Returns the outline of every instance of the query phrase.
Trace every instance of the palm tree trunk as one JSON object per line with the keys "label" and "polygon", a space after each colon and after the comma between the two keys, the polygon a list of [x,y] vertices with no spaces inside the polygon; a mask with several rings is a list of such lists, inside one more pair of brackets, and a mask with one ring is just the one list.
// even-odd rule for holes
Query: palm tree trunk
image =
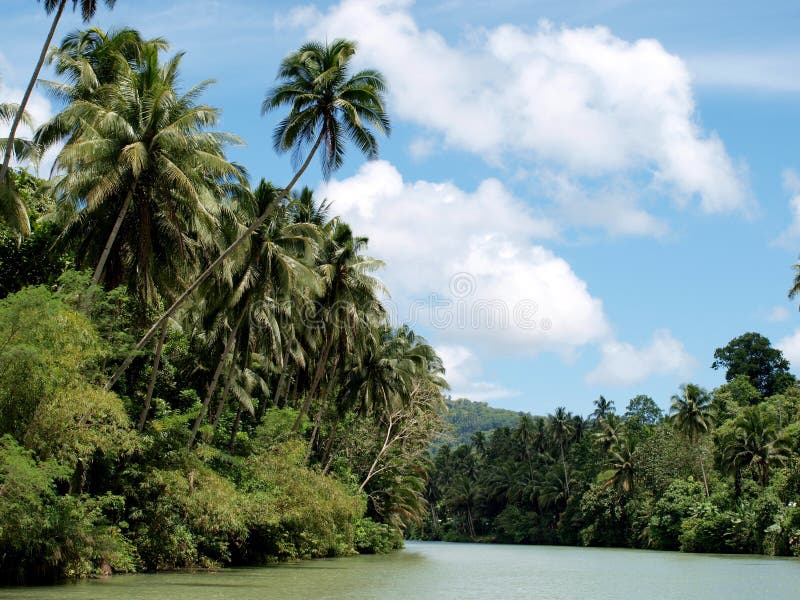
{"label": "palm tree trunk", "polygon": [[333,334],[331,333],[326,336],[325,347],[318,363],[314,378],[312,384],[307,393],[305,401],[290,431],[295,432],[299,427],[303,417],[308,412],[311,403],[324,371],[333,340]]}
{"label": "palm tree trunk", "polygon": [[323,470],[323,474],[327,474],[329,472],[332,461],[332,447],[338,431],[339,419],[339,415],[337,413],[330,433],[325,448],[322,461],[325,465]]}
{"label": "palm tree trunk", "polygon": [[224,407],[225,406],[232,382],[233,368],[233,362],[229,367],[220,401],[215,412],[212,429],[215,436]]}
{"label": "palm tree trunk", "polygon": [[[286,350],[283,356],[281,374],[277,384],[273,401],[275,406],[278,407],[281,392],[283,388],[286,376],[286,372],[289,352]],[[264,415],[266,407],[266,398],[263,398],[259,405],[256,415],[256,422],[260,423]]]}
{"label": "palm tree trunk", "polygon": [[568,498],[570,494],[569,483],[569,479],[563,444],[563,442],[560,446],[563,469],[565,477],[565,487],[566,497]]}
{"label": "palm tree trunk", "polygon": [[163,346],[168,330],[168,325],[166,322],[162,327],[162,332],[157,344],[146,395],[144,405],[139,418],[138,427],[138,432],[142,432],[150,409],[155,384],[161,358]]}
{"label": "palm tree trunk", "polygon": [[706,473],[704,466],[702,455],[702,448],[698,445],[698,458],[701,469],[706,497],[710,497],[709,487],[708,485]]}
{"label": "palm tree trunk", "polygon": [[[94,286],[98,285],[106,264],[108,257],[113,246],[125,217],[131,205],[136,184],[136,180],[134,180],[115,222],[94,272],[90,285]],[[166,325],[167,320],[165,318],[160,324],[162,327]]]}
{"label": "palm tree trunk", "polygon": [[224,365],[224,361],[234,343],[237,331],[244,315],[243,313],[232,330],[226,341],[223,351],[208,387],[200,412],[194,422],[189,440],[186,447],[189,451],[194,443],[196,436],[209,405],[215,391]]}
{"label": "palm tree trunk", "polygon": [[241,404],[238,408],[234,422],[232,427],[230,439],[228,449],[231,453],[233,450],[236,438],[240,424],[240,420],[242,412]]}
{"label": "palm tree trunk", "polygon": [[3,181],[9,168],[10,161],[13,150],[15,135],[33,90],[37,81],[42,67],[46,58],[47,52],[51,43],[66,4],[66,0],[61,0],[58,6],[57,10],[38,60],[14,119],[7,140],[7,144],[2,165],[0,168],[0,181]]}
{"label": "palm tree trunk", "polygon": [[240,244],[251,236],[256,230],[262,226],[278,204],[288,196],[294,186],[308,167],[312,158],[319,147],[325,135],[325,127],[323,127],[316,141],[304,163],[286,187],[278,196],[251,225],[214,260],[153,324],[137,344],[106,384],[105,388],[110,389],[130,365],[137,352],[141,350],[158,329]]}
{"label": "palm tree trunk", "polygon": [[309,460],[319,428],[321,420],[329,395],[332,386],[334,381],[334,375],[338,366],[339,356],[335,356],[333,364],[328,382],[324,391],[320,399],[320,406],[316,416],[314,426],[306,454],[306,463]]}

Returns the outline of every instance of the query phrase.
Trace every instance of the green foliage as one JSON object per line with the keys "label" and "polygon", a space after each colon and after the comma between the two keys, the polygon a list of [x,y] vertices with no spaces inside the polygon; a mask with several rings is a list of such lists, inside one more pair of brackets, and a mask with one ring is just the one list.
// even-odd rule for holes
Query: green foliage
{"label": "green foliage", "polygon": [[795,382],[795,378],[789,373],[789,362],[784,357],[781,351],[772,347],[769,339],[764,336],[754,332],[748,332],[730,341],[725,347],[715,349],[714,360],[711,366],[715,369],[726,368],[725,376],[727,381],[733,381],[737,375],[745,375],[751,383],[764,397],[781,393]]}
{"label": "green foliage", "polygon": [[490,407],[486,402],[477,402],[462,398],[459,399],[446,401],[445,421],[450,426],[450,430],[441,443],[445,440],[455,445],[470,443],[472,434],[479,432],[488,433],[500,427],[514,427],[519,419],[520,413],[505,409]]}
{"label": "green foliage", "polygon": [[702,484],[692,479],[675,479],[667,488],[655,504],[647,529],[647,534],[650,542],[654,548],[665,550],[677,550],[681,547],[680,537],[682,533],[682,522],[699,511],[706,500]]}
{"label": "green foliage", "polygon": [[403,547],[403,537],[401,532],[397,529],[383,523],[377,523],[370,518],[366,517],[361,519],[356,523],[354,533],[354,546],[357,551],[362,554],[385,554],[393,550],[399,549]]}

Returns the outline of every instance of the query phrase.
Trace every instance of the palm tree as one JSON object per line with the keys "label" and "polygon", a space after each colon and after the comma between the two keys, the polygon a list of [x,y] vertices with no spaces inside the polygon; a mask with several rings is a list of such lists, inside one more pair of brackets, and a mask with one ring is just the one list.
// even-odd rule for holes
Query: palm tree
{"label": "palm tree", "polygon": [[316,361],[316,367],[308,390],[293,427],[296,432],[314,399],[329,359],[330,352],[336,341],[342,342],[368,324],[369,319],[376,321],[382,319],[384,312],[377,295],[383,288],[382,284],[368,273],[380,267],[382,263],[361,253],[366,246],[367,238],[354,237],[349,226],[337,218],[326,225],[326,238],[321,249],[319,272],[324,286],[324,291],[318,302],[319,310],[316,318],[319,324],[319,334],[322,346]]}
{"label": "palm tree", "polygon": [[614,414],[614,402],[605,399],[601,394],[598,399],[594,401],[595,409],[591,415],[597,423],[598,422],[605,419],[609,414]]}
{"label": "palm tree", "polygon": [[626,495],[631,493],[634,487],[635,469],[635,438],[629,435],[619,438],[609,449],[606,463],[609,470],[607,479],[605,483],[606,486],[614,486],[621,494]]}
{"label": "palm tree", "polygon": [[161,65],[158,45],[146,45],[140,62],[132,66],[123,61],[113,81],[98,88],[89,99],[75,99],[59,117],[63,122],[76,124],[77,130],[57,156],[56,167],[64,172],[55,182],[56,198],[67,220],[62,238],[78,247],[78,256],[95,264],[92,284],[117,284],[127,277],[130,290],[135,290],[144,306],[153,306],[165,292],[178,289],[192,272],[192,256],[198,256],[198,246],[211,244],[218,202],[231,184],[246,185],[244,170],[224,159],[224,145],[241,141],[234,136],[207,130],[218,120],[219,110],[194,102],[211,82],[203,82],[181,95],[176,90],[182,54]]}
{"label": "palm tree", "polygon": [[738,478],[743,468],[752,467],[757,474],[762,489],[768,485],[771,465],[784,463],[789,458],[790,448],[789,440],[778,427],[778,420],[769,407],[762,405],[745,407],[735,421],[733,433],[721,439],[722,453],[722,463],[726,470],[733,472],[738,489]]}
{"label": "palm tree", "polygon": [[693,445],[697,444],[698,460],[703,478],[706,496],[710,495],[700,441],[709,431],[712,423],[712,417],[710,412],[711,400],[706,391],[694,384],[687,384],[682,386],[680,395],[672,395],[671,419],[676,429]]}
{"label": "palm tree", "polygon": [[575,425],[572,414],[567,411],[565,407],[558,407],[553,415],[548,416],[550,433],[553,440],[559,448],[563,471],[563,479],[566,495],[569,496],[570,490],[570,483],[566,459],[566,446],[573,440],[575,433]]}
{"label": "palm tree", "polygon": [[[293,223],[288,220],[285,206],[260,228],[232,267],[231,281],[222,280],[204,296],[221,299],[220,305],[209,307],[217,321],[230,330],[233,341],[224,346],[206,393],[200,412],[196,418],[188,445],[192,445],[215,392],[226,361],[240,348],[242,358],[241,370],[249,370],[254,356],[262,352],[278,356],[282,354],[282,333],[278,317],[281,306],[293,305],[296,293],[318,293],[320,289],[318,280],[312,268],[316,250],[316,228],[304,223]],[[254,193],[252,202],[243,202],[239,209],[246,221],[272,203],[277,191],[263,180]]]}
{"label": "palm tree", "polygon": [[[354,42],[338,39],[329,44],[308,43],[283,60],[278,75],[282,83],[268,93],[262,105],[262,112],[268,112],[290,105],[289,115],[276,126],[273,138],[275,149],[280,153],[292,151],[296,161],[309,143],[313,144],[293,178],[276,199],[257,219],[212,262],[154,323],[136,345],[135,350],[141,350],[163,324],[180,306],[243,241],[247,239],[265,222],[275,205],[286,198],[309,165],[318,148],[323,147],[322,170],[327,176],[341,165],[344,157],[346,140],[352,141],[361,152],[370,159],[377,157],[378,144],[372,129],[387,136],[391,128],[384,107],[385,84],[381,73],[367,69],[350,76],[350,62],[357,48]],[[133,361],[133,352],[117,370],[107,384],[110,388]]]}
{"label": "palm tree", "polygon": [[[24,113],[44,62],[50,45],[66,5],[71,1],[74,9],[80,8],[84,22],[89,22],[96,12],[98,2],[95,0],[43,0],[47,14],[52,14],[55,10],[55,15],[41,51],[40,55],[13,121],[7,140],[2,166],[0,166],[0,182],[4,182],[9,167],[17,129],[23,118]],[[110,8],[115,5],[116,0],[103,0],[104,4]]]}

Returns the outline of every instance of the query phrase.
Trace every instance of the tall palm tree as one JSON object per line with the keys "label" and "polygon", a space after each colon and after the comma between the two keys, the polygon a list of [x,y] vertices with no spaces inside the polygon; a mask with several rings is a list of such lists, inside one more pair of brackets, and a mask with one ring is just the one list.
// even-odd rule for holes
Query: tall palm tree
{"label": "tall palm tree", "polygon": [[680,395],[672,395],[671,419],[677,431],[683,435],[692,445],[696,445],[698,456],[698,460],[703,478],[706,497],[710,495],[700,441],[709,432],[712,422],[712,416],[710,411],[711,401],[710,397],[705,390],[694,384],[687,384],[682,386]]}
{"label": "tall palm tree", "polygon": [[566,458],[566,446],[573,440],[575,433],[575,426],[572,414],[567,411],[565,407],[558,407],[554,414],[548,416],[548,423],[551,435],[553,440],[559,449],[561,461],[563,469],[563,479],[566,495],[569,496],[570,492],[570,482]]}
{"label": "tall palm tree", "polygon": [[241,142],[236,136],[207,130],[217,122],[219,110],[194,102],[211,82],[204,82],[181,94],[177,90],[181,54],[161,64],[158,45],[145,46],[141,61],[133,66],[124,61],[112,82],[101,86],[89,99],[75,99],[59,117],[62,121],[75,124],[77,130],[57,156],[56,168],[64,172],[55,181],[56,200],[67,220],[62,238],[78,247],[78,256],[94,264],[93,286],[103,281],[112,286],[126,280],[145,306],[152,306],[164,296],[170,297],[193,272],[192,258],[199,258],[198,245],[211,245],[218,202],[231,184],[246,185],[244,170],[224,159],[224,145]]}
{"label": "tall palm tree", "polygon": [[[66,6],[71,2],[74,10],[79,8],[84,22],[88,22],[96,14],[98,0],[43,0],[47,14],[55,13],[54,17],[37,62],[11,126],[0,172],[0,182],[4,181],[8,170],[17,129],[22,119],[29,100],[46,58],[47,52]],[[104,4],[110,8],[115,5],[116,0],[103,0]]]}
{"label": "tall palm tree", "polygon": [[349,226],[337,218],[326,225],[326,238],[321,249],[319,272],[324,286],[324,291],[318,302],[319,311],[316,317],[319,324],[319,334],[322,346],[316,361],[316,366],[309,388],[292,429],[297,430],[314,399],[328,362],[330,352],[335,342],[344,340],[369,324],[369,318],[374,322],[383,317],[384,310],[377,296],[383,289],[382,284],[369,273],[382,266],[382,262],[361,254],[367,243],[367,238],[353,236]]}
{"label": "tall palm tree", "polygon": [[591,416],[597,422],[601,421],[614,412],[614,402],[613,401],[606,400],[604,396],[600,395],[598,399],[594,401],[595,409]]}
{"label": "tall palm tree", "polygon": [[[268,208],[201,273],[172,304],[136,344],[135,351],[141,350],[162,325],[180,306],[242,242],[249,238],[266,220],[276,204],[285,199],[308,167],[318,148],[322,147],[322,172],[327,175],[342,165],[345,152],[345,144],[348,139],[369,159],[377,157],[378,143],[373,131],[388,135],[390,131],[390,123],[384,108],[384,95],[386,88],[382,75],[375,70],[364,70],[350,75],[350,62],[356,51],[355,42],[338,39],[328,44],[309,42],[283,60],[278,73],[281,83],[266,95],[261,109],[265,113],[286,106],[290,107],[289,115],[281,121],[274,131],[273,139],[275,148],[280,153],[291,151],[297,163],[304,149],[312,144],[297,172],[272,205]],[[132,353],[117,370],[106,386],[111,387],[134,359]]]}
{"label": "tall palm tree", "polygon": [[[232,267],[232,276],[228,290],[224,289],[228,282],[223,280],[205,296],[220,299],[219,305],[211,308],[218,321],[236,325],[230,330],[234,340],[223,348],[213,377],[209,384],[200,412],[196,418],[188,445],[191,446],[216,390],[225,363],[239,347],[242,358],[241,369],[250,369],[254,355],[262,352],[278,356],[282,354],[282,334],[278,316],[280,306],[293,304],[296,292],[313,294],[320,292],[319,282],[312,268],[316,250],[316,228],[304,223],[293,223],[287,217],[286,211],[284,207],[258,230]],[[272,203],[277,191],[263,180],[254,193],[252,203],[244,203],[239,209],[246,221]]]}

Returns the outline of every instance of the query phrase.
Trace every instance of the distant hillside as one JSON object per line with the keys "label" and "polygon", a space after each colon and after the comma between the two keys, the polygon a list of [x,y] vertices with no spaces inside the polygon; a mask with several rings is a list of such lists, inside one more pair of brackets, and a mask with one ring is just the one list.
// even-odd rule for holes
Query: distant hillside
{"label": "distant hillside", "polygon": [[446,422],[451,426],[450,431],[436,444],[449,443],[454,446],[471,441],[469,436],[478,431],[489,432],[502,426],[514,427],[523,413],[510,410],[491,407],[486,402],[476,402],[461,398],[463,399],[447,400],[447,411],[445,415]]}

